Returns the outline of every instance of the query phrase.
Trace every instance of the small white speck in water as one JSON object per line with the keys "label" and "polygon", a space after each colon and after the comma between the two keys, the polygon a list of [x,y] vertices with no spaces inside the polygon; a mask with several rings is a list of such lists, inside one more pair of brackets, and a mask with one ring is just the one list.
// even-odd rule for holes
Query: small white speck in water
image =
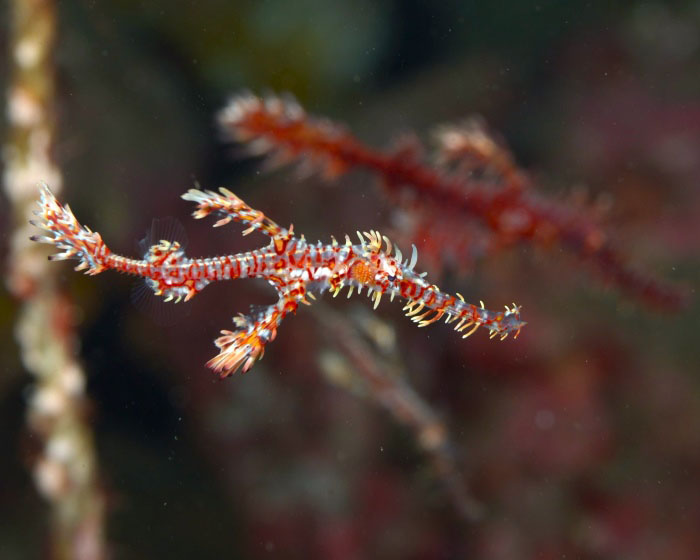
{"label": "small white speck in water", "polygon": [[544,409],[538,410],[535,416],[534,422],[537,427],[542,430],[549,430],[553,428],[556,422],[556,418],[554,414],[551,410]]}

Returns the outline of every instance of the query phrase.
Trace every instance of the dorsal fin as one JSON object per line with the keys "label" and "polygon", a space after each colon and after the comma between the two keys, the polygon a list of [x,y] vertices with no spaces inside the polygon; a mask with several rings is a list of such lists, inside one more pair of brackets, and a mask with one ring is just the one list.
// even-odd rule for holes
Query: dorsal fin
{"label": "dorsal fin", "polygon": [[[131,289],[130,299],[138,311],[146,315],[155,323],[160,326],[171,326],[182,322],[190,315],[192,307],[184,303],[177,305],[173,302],[166,302],[164,298],[154,294],[153,281],[145,278],[136,281]],[[185,229],[181,222],[176,218],[169,216],[167,217],[153,219],[151,225],[143,237],[138,243],[138,249],[141,257],[148,259],[151,250],[157,247],[163,249],[168,245],[179,244],[179,249],[184,250],[188,241]]]}
{"label": "dorsal fin", "polygon": [[183,225],[178,219],[171,216],[153,219],[150,227],[146,232],[144,237],[138,243],[139,256],[143,257],[147,254],[152,246],[160,244],[162,241],[175,242],[179,243],[181,249],[185,249],[187,245],[188,239],[186,231]]}

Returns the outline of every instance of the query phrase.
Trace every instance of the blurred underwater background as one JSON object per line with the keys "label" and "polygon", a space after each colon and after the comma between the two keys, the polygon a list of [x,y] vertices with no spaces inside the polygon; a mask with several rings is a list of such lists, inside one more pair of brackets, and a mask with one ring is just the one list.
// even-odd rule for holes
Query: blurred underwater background
{"label": "blurred underwater background", "polygon": [[[37,420],[38,390],[28,371],[37,361],[17,344],[48,324],[42,315],[27,319],[12,269],[21,253],[12,232],[31,217],[10,188],[15,122],[12,63],[0,64],[0,82],[9,102],[0,125],[6,147],[0,211],[0,254],[5,281],[0,289],[0,464],[0,558],[176,558],[481,559],[691,559],[700,557],[700,370],[698,284],[700,272],[700,2],[520,2],[324,1],[59,2],[7,0],[0,9],[0,42],[3,61],[19,60],[11,15],[24,8],[49,9],[45,25],[56,25],[51,61],[52,158],[63,186],[58,196],[114,250],[132,257],[154,218],[175,217],[186,229],[188,256],[211,256],[248,250],[268,243],[262,236],[191,219],[192,206],[179,197],[196,183],[209,190],[224,186],[273,219],[323,243],[359,230],[398,231],[405,217],[367,171],[349,171],[332,182],[292,166],[272,168],[225,139],[214,118],[234,93],[293,94],[308,112],[343,124],[367,145],[390,150],[415,133],[429,155],[437,126],[479,116],[544,199],[596,217],[634,268],[679,288],[687,302],[677,310],[660,310],[606,282],[557,244],[483,243],[465,217],[464,230],[440,232],[460,237],[466,259],[436,257],[446,240],[420,238],[418,268],[443,289],[496,309],[517,301],[528,324],[517,340],[493,341],[481,330],[465,341],[442,323],[420,330],[403,316],[401,304],[332,297],[285,320],[263,360],[248,373],[220,381],[204,365],[216,352],[213,341],[237,313],[275,299],[265,282],[213,283],[165,327],[131,303],[134,280],[111,272],[93,278],[74,272],[68,263],[50,263],[61,311],[49,319],[85,376],[66,365],[79,394],[75,413],[87,459],[80,457],[87,495],[61,504],[71,487],[47,457],[60,461],[66,448],[51,443],[46,417]],[[37,334],[38,352],[51,346]]]}

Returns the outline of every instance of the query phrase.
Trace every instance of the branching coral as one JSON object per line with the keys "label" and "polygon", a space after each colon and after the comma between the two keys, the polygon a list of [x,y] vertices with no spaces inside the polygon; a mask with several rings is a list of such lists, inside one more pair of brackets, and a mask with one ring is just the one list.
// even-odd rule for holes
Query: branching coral
{"label": "branching coral", "polygon": [[605,229],[598,222],[593,213],[552,201],[532,189],[532,181],[514,163],[511,155],[492,138],[480,122],[472,120],[461,125],[437,128],[436,136],[438,143],[437,168],[422,162],[420,142],[413,141],[392,152],[384,152],[368,147],[342,127],[328,120],[310,117],[292,97],[269,97],[264,100],[248,93],[233,97],[219,116],[219,124],[231,139],[244,144],[251,155],[266,155],[273,166],[297,162],[307,169],[318,170],[325,179],[333,179],[353,169],[366,169],[377,175],[383,190],[393,203],[411,212],[420,224],[415,233],[429,231],[435,221],[438,234],[448,228],[441,240],[449,245],[454,235],[454,245],[463,242],[464,230],[477,224],[491,242],[499,246],[522,242],[544,247],[562,247],[582,262],[593,265],[603,280],[614,285],[624,293],[654,307],[673,310],[684,306],[686,295],[681,288],[656,279],[629,266]]}

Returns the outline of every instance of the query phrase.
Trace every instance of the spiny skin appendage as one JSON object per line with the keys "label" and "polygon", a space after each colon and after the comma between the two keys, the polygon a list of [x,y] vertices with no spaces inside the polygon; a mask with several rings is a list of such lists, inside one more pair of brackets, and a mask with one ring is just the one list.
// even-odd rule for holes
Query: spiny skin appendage
{"label": "spiny skin appendage", "polygon": [[278,326],[285,315],[296,310],[297,305],[292,301],[285,302],[281,299],[279,304],[268,306],[260,313],[250,317],[242,315],[233,318],[233,322],[239,330],[235,331],[222,330],[219,338],[214,342],[221,352],[209,361],[206,365],[223,377],[232,373],[242,366],[242,373],[247,372],[255,362],[263,357],[265,344],[275,339]]}
{"label": "spiny skin appendage", "polygon": [[244,235],[257,229],[271,238],[268,246],[254,251],[203,259],[188,258],[177,241],[161,240],[148,248],[143,259],[133,259],[114,254],[104,244],[99,234],[79,224],[68,207],[61,206],[47,187],[43,185],[35,225],[46,232],[33,240],[54,245],[61,250],[53,259],[79,259],[78,269],[92,275],[110,269],[145,278],[153,292],[167,301],[188,301],[211,282],[241,278],[261,278],[266,280],[278,293],[278,303],[233,319],[236,331],[223,330],[215,342],[220,352],[206,364],[223,378],[240,369],[245,373],[263,356],[265,345],[276,337],[278,327],[286,316],[295,312],[300,304],[310,305],[317,295],[329,290],[335,298],[345,287],[349,297],[364,290],[377,308],[384,294],[392,300],[397,296],[405,300],[405,313],[422,328],[443,319],[466,338],[482,326],[488,330],[491,338],[505,339],[512,332],[516,338],[525,323],[520,318],[520,308],[516,305],[499,312],[465,302],[462,296],[445,294],[424,279],[425,273],[414,272],[418,254],[414,246],[410,257],[404,260],[400,249],[377,231],[357,232],[359,242],[353,243],[348,235],[344,243],[310,244],[302,237],[294,237],[292,225],[287,229],[281,227],[261,212],[250,207],[230,191],[221,188],[219,193],[191,189],[181,197],[195,203],[194,218],[201,218],[211,215],[217,218],[216,227],[235,221],[247,226]]}
{"label": "spiny skin appendage", "polygon": [[74,270],[84,270],[86,274],[95,275],[109,268],[107,261],[110,256],[110,251],[104,244],[99,233],[92,231],[78,222],[68,205],[62,206],[56,199],[46,184],[42,182],[40,190],[39,210],[34,212],[36,219],[30,220],[31,224],[42,230],[43,234],[30,237],[34,241],[55,245],[61,252],[51,256],[50,260],[78,259],[79,263]]}

